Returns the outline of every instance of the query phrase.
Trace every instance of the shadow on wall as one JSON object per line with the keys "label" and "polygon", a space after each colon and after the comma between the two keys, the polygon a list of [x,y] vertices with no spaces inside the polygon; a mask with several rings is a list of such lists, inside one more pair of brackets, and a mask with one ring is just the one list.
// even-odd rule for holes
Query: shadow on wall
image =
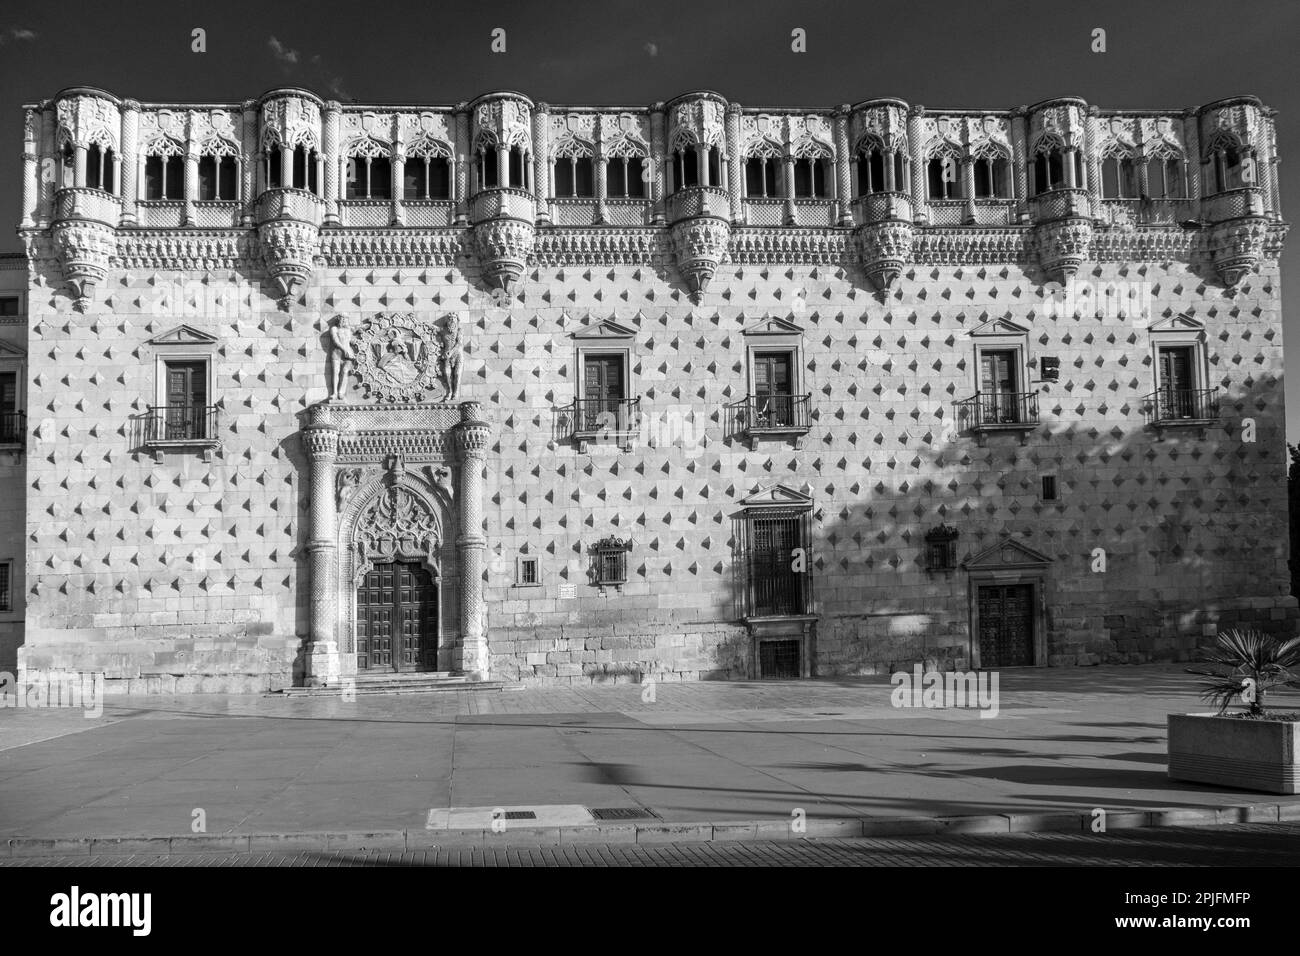
{"label": "shadow on wall", "polygon": [[[819,676],[884,673],[916,662],[965,669],[970,657],[970,611],[965,561],[1007,536],[1051,558],[1044,584],[1047,661],[1052,664],[1136,663],[1154,660],[1188,660],[1218,627],[1245,626],[1293,635],[1297,625],[1296,601],[1288,595],[1288,543],[1281,520],[1286,508],[1281,420],[1282,377],[1267,373],[1233,382],[1243,359],[1220,356],[1210,369],[1210,381],[1218,385],[1219,420],[1210,427],[1131,425],[1141,402],[1123,397],[1125,390],[1052,386],[1040,396],[1042,422],[1022,445],[1017,434],[990,435],[982,448],[970,433],[940,444],[941,421],[910,413],[909,432],[928,428],[919,438],[900,437],[896,452],[867,458],[864,500],[835,514],[829,501],[814,513],[812,569],[817,579],[817,659]],[[927,571],[925,533],[941,523],[959,531],[955,571]],[[1043,500],[1043,475],[1056,476],[1057,500]],[[863,412],[869,424],[879,416],[892,422],[904,409]],[[1134,380],[1150,380],[1150,360],[1132,369]]]}

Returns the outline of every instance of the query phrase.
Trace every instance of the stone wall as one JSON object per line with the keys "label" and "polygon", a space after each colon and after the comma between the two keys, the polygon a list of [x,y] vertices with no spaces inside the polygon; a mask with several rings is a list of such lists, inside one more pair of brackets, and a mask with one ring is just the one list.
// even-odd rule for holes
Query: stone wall
{"label": "stone wall", "polygon": [[[924,570],[924,532],[942,521],[959,529],[959,560],[1009,535],[1052,558],[1046,597],[1050,664],[1183,658],[1220,623],[1294,630],[1297,607],[1288,593],[1281,340],[1277,266],[1271,259],[1232,296],[1185,263],[1088,264],[1080,280],[1146,284],[1150,316],[1055,314],[1041,273],[1018,266],[909,266],[890,294],[876,295],[853,267],[724,264],[698,306],[669,267],[531,268],[510,308],[496,307],[473,275],[457,269],[322,268],[304,302],[280,313],[266,289],[232,274],[115,272],[86,316],[71,313],[51,271],[31,291],[30,414],[35,433],[27,460],[27,668],[97,669],[135,689],[275,688],[295,679],[306,631],[306,460],[299,443],[300,412],[326,395],[325,331],[333,314],[413,311],[432,319],[459,312],[468,348],[460,398],[481,403],[496,432],[488,456],[485,503],[487,628],[493,676],[528,682],[732,678],[753,674],[749,637],[737,622],[731,553],[738,502],[757,488],[780,484],[812,496],[817,674],[870,674],[911,659],[966,660],[970,601],[964,571],[935,575]],[[152,401],[154,365],[140,358],[145,341],[182,323],[213,336],[223,444],[213,455],[167,454],[162,462],[130,444],[131,422]],[[1041,385],[1042,424],[1027,436],[994,435],[984,444],[949,429],[954,403],[976,391],[972,329],[1003,317],[1028,328],[1029,357],[1060,357],[1060,381]],[[645,409],[641,439],[630,451],[597,442],[584,453],[554,435],[555,410],[574,399],[575,332],[607,318],[634,329],[633,388]],[[724,407],[748,391],[743,330],[775,315],[802,328],[802,391],[812,393],[812,427],[801,449],[785,438],[750,446],[728,434]],[[1155,389],[1149,325],[1185,313],[1204,326],[1210,381],[1222,395],[1221,422],[1205,431],[1146,428],[1141,399]],[[610,534],[633,539],[627,585],[603,593],[586,580],[589,545]],[[539,556],[540,588],[515,587],[518,554]],[[1039,479],[1058,475],[1059,501],[1041,501]],[[1253,418],[1256,442],[1242,442],[1243,418]],[[1095,548],[1105,549],[1106,572],[1092,572]]]}

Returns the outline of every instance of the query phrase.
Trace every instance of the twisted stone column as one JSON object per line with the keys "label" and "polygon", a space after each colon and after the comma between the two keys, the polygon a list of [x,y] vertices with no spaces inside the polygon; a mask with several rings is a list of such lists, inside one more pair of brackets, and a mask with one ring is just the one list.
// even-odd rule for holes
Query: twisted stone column
{"label": "twisted stone column", "polygon": [[926,202],[926,187],[925,182],[926,166],[922,152],[922,121],[924,106],[909,106],[907,124],[908,173],[910,181],[909,190],[913,207],[913,221],[919,224],[927,224],[929,217],[929,208]]}
{"label": "twisted stone column", "polygon": [[23,159],[22,213],[20,228],[30,228],[34,226],[38,215],[39,191],[38,156],[38,146],[40,123],[40,113],[34,110],[27,110],[25,116]]}
{"label": "twisted stone column", "polygon": [[392,150],[390,169],[390,179],[391,209],[390,218],[393,225],[401,226],[405,224],[403,203],[404,195],[404,171],[406,157],[400,141],[397,147]]}
{"label": "twisted stone column", "polygon": [[44,101],[42,108],[41,141],[40,156],[54,164],[54,175],[40,176],[40,212],[37,218],[37,226],[43,228],[48,226],[53,216],[53,201],[55,191],[63,186],[62,176],[61,157],[57,156],[55,147],[57,119],[52,101]]}
{"label": "twisted stone column", "polygon": [[1015,194],[1022,219],[1027,217],[1028,211],[1027,201],[1029,196],[1028,177],[1028,168],[1031,161],[1027,149],[1027,108],[1018,107],[1012,111],[1011,130],[1012,162]]}
{"label": "twisted stone column", "polygon": [[[324,164],[324,176],[323,187],[325,204],[324,223],[328,225],[339,225],[340,221],[338,202],[342,195],[340,179],[339,146],[339,133],[341,118],[341,104],[337,101],[327,101],[323,124],[321,157]],[[393,195],[395,205],[398,195],[395,188]],[[397,210],[396,204],[394,208],[394,216]],[[400,178],[396,181],[400,184]]]}
{"label": "twisted stone column", "polygon": [[732,102],[726,107],[725,118],[725,134],[729,152],[728,157],[729,173],[729,196],[732,224],[741,225],[744,221],[744,205],[742,191],[744,176],[740,125],[741,115],[741,105]]}
{"label": "twisted stone column", "polygon": [[460,568],[460,615],[461,627],[460,670],[478,680],[488,679],[490,665],[485,625],[483,581],[487,544],[483,531],[484,470],[491,426],[481,419],[481,404],[476,402],[462,402],[460,406],[462,419],[455,431],[456,446],[460,456],[459,531],[456,542]]}
{"label": "twisted stone column", "polygon": [[455,107],[455,162],[454,179],[455,225],[465,225],[468,221],[469,164],[472,153],[470,138],[469,109],[467,104],[463,102]]}
{"label": "twisted stone column", "polygon": [[834,118],[835,169],[836,177],[836,199],[838,203],[837,215],[840,225],[852,225],[851,201],[853,197],[852,169],[848,130],[849,107],[843,104],[835,111]]}
{"label": "twisted stone column", "polygon": [[532,115],[533,162],[533,184],[536,203],[536,221],[538,225],[550,224],[550,215],[549,198],[553,193],[550,188],[549,161],[549,108],[547,103],[537,103]]}
{"label": "twisted stone column", "polygon": [[655,103],[651,111],[651,137],[649,162],[652,170],[651,189],[647,190],[653,200],[652,215],[652,225],[663,226],[666,220],[665,207],[665,178],[664,167],[667,160],[666,155],[664,103]]}
{"label": "twisted stone column", "polygon": [[259,189],[255,176],[262,165],[258,145],[258,117],[255,101],[249,100],[242,103],[242,165],[240,171],[240,198],[242,205],[241,221],[244,226],[252,226],[254,206]]}
{"label": "twisted stone column", "polygon": [[341,659],[337,639],[338,599],[337,512],[334,469],[339,440],[339,429],[330,421],[328,406],[316,405],[310,411],[309,423],[302,432],[310,462],[310,535],[307,545],[309,557],[310,587],[309,647],[307,665],[307,685],[314,686],[337,684],[341,678]]}
{"label": "twisted stone column", "polygon": [[120,221],[122,225],[135,225],[137,221],[138,181],[135,174],[138,167],[138,129],[140,105],[136,100],[122,100],[120,111],[121,121],[121,153],[118,164],[118,173],[122,203],[122,215]]}
{"label": "twisted stone column", "polygon": [[602,154],[595,159],[595,170],[596,214],[595,218],[596,224],[601,225],[606,224],[608,220],[607,192],[608,188],[607,173],[607,158]]}
{"label": "twisted stone column", "polygon": [[184,163],[184,194],[183,221],[184,225],[191,226],[195,224],[195,203],[198,198],[199,179],[198,170],[199,163],[198,144],[191,139],[187,144],[187,150]]}

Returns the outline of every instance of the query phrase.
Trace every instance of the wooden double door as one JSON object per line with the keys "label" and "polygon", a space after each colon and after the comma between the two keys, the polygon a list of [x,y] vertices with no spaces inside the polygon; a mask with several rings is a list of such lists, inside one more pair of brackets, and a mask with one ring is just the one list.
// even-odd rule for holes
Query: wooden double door
{"label": "wooden double door", "polygon": [[357,666],[359,671],[404,671],[437,670],[438,633],[439,626],[438,589],[430,571],[415,562],[378,563],[367,574],[357,593]]}
{"label": "wooden double door", "polygon": [[1030,666],[1035,663],[1033,650],[1034,588],[1032,584],[980,586],[978,592],[978,633],[981,669],[1020,666]]}

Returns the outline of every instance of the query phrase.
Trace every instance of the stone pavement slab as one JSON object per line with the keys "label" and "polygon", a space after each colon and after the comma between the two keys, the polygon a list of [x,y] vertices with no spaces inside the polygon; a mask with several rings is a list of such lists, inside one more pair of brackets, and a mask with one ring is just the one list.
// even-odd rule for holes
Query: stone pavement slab
{"label": "stone pavement slab", "polygon": [[[893,708],[887,679],[659,684],[651,701],[637,685],[335,699],[288,699],[272,695],[109,698],[103,717],[89,721],[76,712],[0,710],[0,836],[55,839],[131,836],[188,837],[201,814],[208,835],[419,833],[433,811],[503,807],[645,807],[666,825],[758,838],[798,819],[830,829],[898,825],[888,821],[962,818],[932,827],[1054,828],[1104,808],[1118,827],[1132,809],[1146,825],[1155,809],[1209,810],[1212,823],[1221,807],[1259,804],[1283,819],[1296,819],[1300,799],[1173,782],[1165,774],[1165,716],[1202,709],[1192,678],[1176,665],[1003,671],[1000,714],[990,720],[970,711]],[[1295,707],[1298,699],[1279,695],[1273,704]]]}

